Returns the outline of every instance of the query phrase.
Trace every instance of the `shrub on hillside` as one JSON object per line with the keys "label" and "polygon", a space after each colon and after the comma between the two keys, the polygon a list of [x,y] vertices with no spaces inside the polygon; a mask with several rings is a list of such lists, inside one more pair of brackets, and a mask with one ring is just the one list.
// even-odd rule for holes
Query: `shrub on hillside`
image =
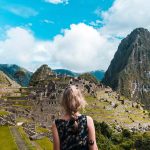
{"label": "shrub on hillside", "polygon": [[142,132],[131,133],[129,130],[125,129],[120,133],[116,133],[115,131],[111,129],[109,125],[104,122],[101,123],[94,121],[95,125],[96,133],[96,137],[98,148],[101,150],[130,150],[134,149],[139,150],[150,150],[150,132],[140,133]]}
{"label": "shrub on hillside", "polygon": [[128,130],[127,129],[123,129],[122,133],[123,137],[130,138],[131,138],[131,132]]}

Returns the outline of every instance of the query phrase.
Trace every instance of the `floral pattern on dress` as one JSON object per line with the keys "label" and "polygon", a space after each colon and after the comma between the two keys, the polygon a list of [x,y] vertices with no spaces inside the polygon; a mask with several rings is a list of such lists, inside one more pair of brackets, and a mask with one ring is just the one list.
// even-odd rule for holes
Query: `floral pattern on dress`
{"label": "floral pattern on dress", "polygon": [[87,117],[85,115],[81,115],[79,116],[78,116],[76,121],[78,122],[78,129],[76,133],[74,130],[74,120],[71,119],[67,121],[62,119],[56,119],[55,122],[58,132],[60,141],[60,150],[88,150],[88,134],[87,121]]}

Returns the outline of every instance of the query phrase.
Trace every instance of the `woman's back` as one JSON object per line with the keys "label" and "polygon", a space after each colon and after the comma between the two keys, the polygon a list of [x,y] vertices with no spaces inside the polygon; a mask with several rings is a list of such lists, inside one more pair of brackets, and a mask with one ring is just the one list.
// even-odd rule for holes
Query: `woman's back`
{"label": "woman's back", "polygon": [[64,110],[64,117],[61,119],[57,119],[52,125],[52,129],[54,145],[54,150],[98,150],[97,147],[96,143],[95,130],[93,119],[91,117],[83,115],[80,115],[79,110],[84,109],[86,104],[86,102],[83,97],[80,90],[76,86],[72,85],[73,86],[68,86],[64,91],[62,98],[61,104]]}
{"label": "woman's back", "polygon": [[[73,150],[78,148],[78,150],[88,150],[88,134],[87,121],[87,117],[84,115],[80,115],[75,119],[68,119],[70,120],[59,119],[55,120],[55,123],[58,131],[60,142],[60,149],[63,150]],[[78,125],[77,129],[74,128],[74,125],[75,121],[76,121]]]}

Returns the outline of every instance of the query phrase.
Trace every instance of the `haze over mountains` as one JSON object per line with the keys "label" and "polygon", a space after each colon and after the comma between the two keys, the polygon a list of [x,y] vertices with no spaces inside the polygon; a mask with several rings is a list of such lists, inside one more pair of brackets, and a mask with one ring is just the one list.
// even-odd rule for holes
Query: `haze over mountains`
{"label": "haze over mountains", "polygon": [[[28,86],[29,84],[29,82],[33,73],[34,72],[31,72],[22,67],[19,66],[15,64],[0,64],[0,70],[2,71],[13,80],[22,85],[23,86]],[[73,77],[76,77],[82,74],[83,73],[78,73],[65,69],[50,69],[55,73],[60,74],[65,75],[63,74],[69,75]],[[102,80],[103,76],[104,78],[104,73],[106,73],[102,70],[98,70],[94,71],[88,72],[95,77],[96,77],[97,80]],[[24,73],[22,77],[21,83],[19,80],[17,76],[16,75],[18,71],[23,71]]]}

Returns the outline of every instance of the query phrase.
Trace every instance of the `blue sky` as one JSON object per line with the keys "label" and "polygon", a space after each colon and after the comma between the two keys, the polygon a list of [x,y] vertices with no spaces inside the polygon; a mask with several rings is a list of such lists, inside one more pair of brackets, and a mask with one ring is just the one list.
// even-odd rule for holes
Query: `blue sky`
{"label": "blue sky", "polygon": [[31,29],[32,30],[36,37],[42,39],[48,39],[52,38],[56,35],[61,32],[61,29],[69,28],[70,24],[76,24],[82,22],[86,22],[84,23],[88,24],[93,21],[98,20],[103,20],[100,16],[96,14],[96,10],[103,11],[101,10],[106,10],[112,5],[113,1],[114,0],[71,0],[68,2],[69,4],[62,3],[58,4],[49,3],[44,0],[4,0],[0,2],[0,7],[1,11],[0,15],[1,17],[0,22],[0,26],[3,28],[8,25],[11,26],[20,26]]}
{"label": "blue sky", "polygon": [[17,64],[32,71],[36,70],[41,64],[47,64],[52,68],[63,68],[72,70],[78,72],[82,72],[94,70],[107,70],[108,67],[115,53],[120,42],[124,38],[133,30],[139,27],[150,28],[150,15],[149,11],[150,5],[150,0],[131,0],[120,0],[0,0],[0,63],[3,64],[5,63],[10,64]]}

